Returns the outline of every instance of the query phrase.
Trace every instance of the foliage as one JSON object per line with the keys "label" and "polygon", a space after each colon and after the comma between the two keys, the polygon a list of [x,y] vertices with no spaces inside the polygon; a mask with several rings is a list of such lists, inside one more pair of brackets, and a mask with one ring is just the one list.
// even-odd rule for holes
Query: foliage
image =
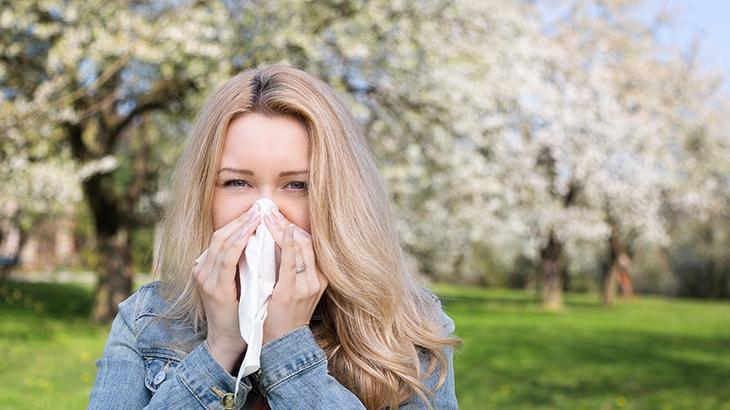
{"label": "foliage", "polygon": [[83,187],[84,197],[93,216],[99,260],[99,281],[93,315],[96,320],[112,320],[117,304],[130,295],[132,273],[131,240],[135,227],[155,221],[160,198],[157,183],[170,155],[161,155],[158,150],[169,149],[181,136],[160,142],[160,132],[152,128],[155,113],[164,115],[157,125],[183,110],[186,95],[230,74],[230,58],[225,47],[233,32],[227,27],[229,16],[222,2],[152,2],[60,1],[38,0],[29,2],[0,2],[0,83],[4,113],[0,126],[0,141],[19,148],[21,156],[41,146],[59,147],[73,157],[49,154],[54,159],[65,159],[77,182]]}
{"label": "foliage", "polygon": [[[660,46],[656,32],[673,21],[659,10],[647,24],[635,12],[649,3],[639,0],[572,0],[543,2],[442,0],[250,1],[242,3],[218,0],[134,2],[35,0],[26,7],[0,1],[0,109],[0,141],[3,158],[42,164],[65,178],[41,195],[21,188],[23,168],[0,167],[0,182],[18,185],[7,189],[21,206],[76,200],[80,181],[97,224],[119,217],[119,241],[145,236],[131,232],[156,221],[165,193],[159,181],[176,157],[195,110],[217,85],[237,70],[273,63],[292,64],[322,77],[343,95],[365,128],[394,199],[404,244],[429,276],[486,284],[481,252],[488,252],[496,270],[529,265],[562,267],[569,274],[584,277],[611,265],[612,253],[641,254],[667,248],[684,232],[677,229],[690,215],[728,227],[723,211],[729,192],[727,98],[720,93],[721,76],[703,69],[696,52]],[[727,265],[721,239],[697,255]]]}

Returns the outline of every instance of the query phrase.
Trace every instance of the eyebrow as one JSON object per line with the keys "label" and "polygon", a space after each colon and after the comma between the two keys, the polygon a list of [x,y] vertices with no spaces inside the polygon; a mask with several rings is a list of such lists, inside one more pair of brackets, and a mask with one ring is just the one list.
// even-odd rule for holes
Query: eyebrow
{"label": "eyebrow", "polygon": [[247,175],[254,175],[253,171],[242,169],[226,168],[222,168],[218,171],[218,175],[219,174],[223,172],[230,172]]}
{"label": "eyebrow", "polygon": [[[225,172],[231,172],[239,174],[254,176],[254,172],[249,170],[244,169],[226,168],[221,168],[218,172],[218,174]],[[308,174],[310,170],[293,170],[291,171],[285,171],[279,174],[279,177],[284,177],[288,176],[304,174]]]}
{"label": "eyebrow", "polygon": [[309,170],[300,170],[298,171],[286,171],[279,174],[280,177],[292,176],[293,175],[308,174],[309,172]]}

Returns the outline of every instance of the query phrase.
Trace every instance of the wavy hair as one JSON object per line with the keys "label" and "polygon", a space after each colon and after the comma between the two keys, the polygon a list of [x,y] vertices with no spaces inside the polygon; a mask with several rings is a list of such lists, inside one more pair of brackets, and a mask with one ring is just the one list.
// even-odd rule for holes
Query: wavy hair
{"label": "wavy hair", "polygon": [[186,320],[202,336],[205,332],[205,314],[192,273],[194,259],[207,248],[213,231],[212,202],[214,186],[228,124],[236,117],[253,112],[270,117],[287,116],[301,121],[307,129],[310,151],[310,163],[308,200],[311,232],[317,264],[330,283],[318,305],[310,325],[318,343],[328,356],[328,372],[358,397],[367,409],[397,408],[417,396],[430,405],[432,393],[422,381],[440,367],[439,388],[445,380],[448,363],[442,348],[456,344],[458,340],[445,334],[434,298],[418,286],[401,247],[388,195],[360,126],[338,95],[317,77],[293,68],[274,66],[240,73],[223,84],[203,107],[171,178],[171,188],[156,243],[156,276],[169,285],[167,295],[173,302],[166,319]]}

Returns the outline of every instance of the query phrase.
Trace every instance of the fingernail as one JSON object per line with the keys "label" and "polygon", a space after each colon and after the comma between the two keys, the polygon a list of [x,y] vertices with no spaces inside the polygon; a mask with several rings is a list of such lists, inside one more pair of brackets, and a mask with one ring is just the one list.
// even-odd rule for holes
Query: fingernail
{"label": "fingernail", "polygon": [[252,207],[251,207],[246,211],[242,214],[242,217],[249,216],[253,211],[257,209],[257,207],[255,203]]}
{"label": "fingernail", "polygon": [[248,220],[248,222],[252,222],[259,216],[259,212],[257,208],[251,215]]}
{"label": "fingernail", "polygon": [[281,220],[285,219],[284,218],[283,214],[280,213],[277,208],[273,208],[272,211],[274,215],[275,215],[277,219]]}
{"label": "fingernail", "polygon": [[238,239],[240,239],[244,237],[248,231],[248,227],[244,226],[240,231],[239,236],[238,234]]}
{"label": "fingernail", "polygon": [[307,232],[301,228],[295,225],[296,229],[305,236],[310,239],[311,239],[311,235]]}
{"label": "fingernail", "polygon": [[291,223],[288,227],[289,232],[289,236],[293,239],[294,233],[294,228],[296,228],[296,225],[292,224]]}
{"label": "fingernail", "polygon": [[275,220],[274,216],[272,212],[268,212],[266,216],[272,223],[276,223],[276,218]]}

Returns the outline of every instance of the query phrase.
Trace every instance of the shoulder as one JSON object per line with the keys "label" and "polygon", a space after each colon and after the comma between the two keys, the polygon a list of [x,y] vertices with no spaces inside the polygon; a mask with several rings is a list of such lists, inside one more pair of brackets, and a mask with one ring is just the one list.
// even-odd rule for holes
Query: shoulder
{"label": "shoulder", "polygon": [[425,305],[424,309],[428,309],[431,316],[436,323],[441,323],[444,335],[451,335],[455,330],[455,322],[443,311],[442,300],[435,293],[425,288],[421,288],[423,299],[427,301]]}
{"label": "shoulder", "polygon": [[162,282],[156,281],[143,286],[127,299],[119,305],[120,314],[124,316],[127,321],[137,322],[141,318],[145,316],[157,316],[169,309],[170,305],[162,295],[162,291],[166,285]]}
{"label": "shoulder", "polygon": [[126,300],[119,305],[120,315],[135,334],[139,345],[141,349],[162,346],[181,346],[193,341],[199,336],[192,327],[187,325],[187,321],[180,318],[180,315],[172,315],[173,302],[167,300],[165,293],[167,285],[162,282],[153,282],[142,287]]}

